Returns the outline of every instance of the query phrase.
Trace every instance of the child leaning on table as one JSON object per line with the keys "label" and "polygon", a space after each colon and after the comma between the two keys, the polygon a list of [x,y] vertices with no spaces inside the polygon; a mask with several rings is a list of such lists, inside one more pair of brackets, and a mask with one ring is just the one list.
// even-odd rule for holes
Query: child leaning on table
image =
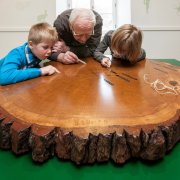
{"label": "child leaning on table", "polygon": [[107,49],[109,47],[113,58],[115,58],[119,59],[122,63],[126,62],[130,64],[134,64],[139,61],[143,59],[145,59],[146,55],[145,50],[141,48],[142,40],[142,31],[133,25],[129,24],[125,24],[120,27],[116,30],[111,30],[107,32],[97,48],[96,49],[94,53],[94,58],[99,61],[102,65],[106,67],[110,67],[111,65],[111,61],[108,57],[104,55],[104,53]]}
{"label": "child leaning on table", "polygon": [[39,68],[38,67],[41,60],[45,60],[46,59],[50,56],[52,52],[52,48],[56,41],[57,41],[58,37],[57,33],[54,27],[53,27],[47,23],[39,23],[34,25],[30,28],[30,29],[28,37],[28,42],[12,50],[1,60],[0,61],[0,84],[3,85],[11,84],[30,79],[46,75],[51,75],[55,73],[59,73],[59,71],[54,67],[50,65],[45,67]]}

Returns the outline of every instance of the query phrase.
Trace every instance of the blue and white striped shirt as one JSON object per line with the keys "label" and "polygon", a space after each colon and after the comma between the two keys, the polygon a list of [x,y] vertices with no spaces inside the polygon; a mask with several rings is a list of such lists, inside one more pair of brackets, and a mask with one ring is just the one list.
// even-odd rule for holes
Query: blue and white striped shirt
{"label": "blue and white striped shirt", "polygon": [[38,68],[35,67],[40,63],[41,60],[34,56],[30,49],[28,45],[28,43],[23,44],[23,45],[12,50],[1,60],[0,61],[0,84],[3,85],[11,84],[26,80],[30,79],[35,78],[41,75],[41,70]]}

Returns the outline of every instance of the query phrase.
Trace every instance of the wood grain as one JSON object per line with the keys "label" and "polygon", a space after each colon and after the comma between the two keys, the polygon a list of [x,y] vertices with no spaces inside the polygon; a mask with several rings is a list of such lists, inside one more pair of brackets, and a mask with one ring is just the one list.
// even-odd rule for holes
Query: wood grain
{"label": "wood grain", "polygon": [[[114,60],[111,68],[104,68],[97,62],[90,58],[85,60],[87,64],[64,65],[56,62],[50,62],[62,72],[51,76],[42,77],[7,86],[0,86],[0,147],[6,149],[11,148],[10,142],[12,138],[12,149],[17,155],[31,150],[33,153],[33,160],[40,162],[47,160],[55,154],[60,158],[65,159],[69,159],[78,164],[102,162],[112,159],[117,163],[123,163],[132,157],[138,157],[149,160],[156,160],[163,157],[180,139],[180,71],[179,67],[158,61],[146,60],[140,62],[133,66],[120,64],[118,61]],[[167,89],[158,92],[152,87],[152,83],[158,80],[168,87],[174,88],[174,91]],[[22,133],[29,143],[24,148],[19,145],[24,139]],[[163,91],[167,94],[158,94]],[[158,88],[164,87],[159,84]]]}

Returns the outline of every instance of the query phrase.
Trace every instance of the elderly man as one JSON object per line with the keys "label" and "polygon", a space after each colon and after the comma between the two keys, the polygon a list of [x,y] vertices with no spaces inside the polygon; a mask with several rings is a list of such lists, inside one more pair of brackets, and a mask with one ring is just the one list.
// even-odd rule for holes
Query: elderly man
{"label": "elderly man", "polygon": [[52,60],[56,60],[65,64],[70,64],[79,62],[78,58],[82,58],[92,56],[94,51],[98,45],[100,41],[102,33],[102,25],[103,25],[101,16],[96,12],[89,9],[83,9],[85,8],[77,9],[79,8],[75,9],[70,9],[65,11],[58,16],[54,23],[54,25],[56,28],[58,33],[59,39],[59,40],[55,45],[53,49],[53,53],[51,57]]}

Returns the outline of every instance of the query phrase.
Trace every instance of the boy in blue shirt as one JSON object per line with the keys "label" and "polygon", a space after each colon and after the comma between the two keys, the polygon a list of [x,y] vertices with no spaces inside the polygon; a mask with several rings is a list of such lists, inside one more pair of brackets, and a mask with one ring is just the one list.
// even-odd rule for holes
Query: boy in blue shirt
{"label": "boy in blue shirt", "polygon": [[56,30],[51,26],[47,23],[39,23],[32,26],[29,32],[28,40],[29,41],[24,44],[23,45],[12,50],[1,60],[0,61],[0,84],[3,85],[11,84],[30,79],[46,75],[51,75],[55,73],[59,73],[59,71],[54,67],[50,65],[45,67],[39,68],[37,68],[37,67],[41,61],[46,59],[51,55],[52,51],[52,49],[58,38]]}

